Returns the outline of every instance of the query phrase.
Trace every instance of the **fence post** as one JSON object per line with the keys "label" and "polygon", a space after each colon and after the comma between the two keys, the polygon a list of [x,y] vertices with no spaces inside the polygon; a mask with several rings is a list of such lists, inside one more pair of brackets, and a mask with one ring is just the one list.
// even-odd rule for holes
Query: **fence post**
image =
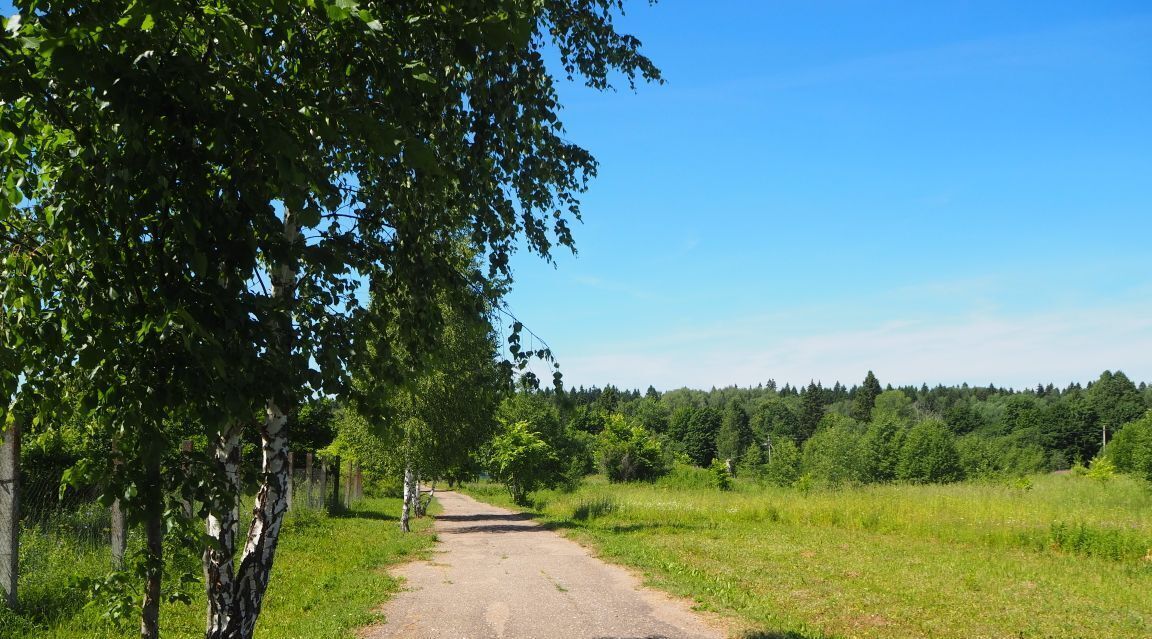
{"label": "fence post", "polygon": [[313,471],[313,452],[306,452],[306,508],[313,508],[312,493]]}
{"label": "fence post", "polygon": [[[193,449],[193,442],[189,439],[184,439],[181,444],[182,459],[181,464],[185,478],[188,476],[190,469],[190,463],[189,459]],[[185,516],[190,521],[193,516],[193,503],[189,500],[182,500],[182,504]]]}
{"label": "fence post", "polygon": [[327,488],[328,462],[322,458],[321,460],[320,485],[318,501],[320,508],[326,509],[328,505]]}
{"label": "fence post", "polygon": [[[123,570],[127,539],[126,532],[126,518],[119,499],[115,499],[112,504],[110,514],[110,528],[111,562],[114,570]],[[114,457],[113,465],[118,468],[121,463],[118,448],[118,443],[115,438],[112,443],[112,449]]]}
{"label": "fence post", "polygon": [[4,441],[0,445],[0,587],[4,590],[5,602],[10,609],[17,608],[17,587],[19,567],[19,518],[20,514],[19,491],[19,468],[22,415],[9,411],[7,432],[0,432]]}
{"label": "fence post", "polygon": [[287,497],[287,509],[291,510],[293,506],[293,491],[294,453],[290,450],[287,455],[288,459]]}
{"label": "fence post", "polygon": [[126,521],[125,514],[121,508],[119,498],[113,502],[111,509],[111,522],[110,527],[112,567],[116,570],[122,570],[124,567],[124,558],[126,550]]}
{"label": "fence post", "polygon": [[357,462],[355,470],[355,498],[359,500],[363,498],[362,479],[362,470],[359,462]]}
{"label": "fence post", "polygon": [[339,456],[336,456],[333,461],[335,471],[333,477],[334,487],[333,491],[332,504],[338,508],[340,504],[341,497],[340,484],[341,464],[341,460]]}
{"label": "fence post", "polygon": [[349,463],[349,476],[346,481],[344,491],[344,498],[345,506],[351,506],[352,502],[353,474],[353,469],[355,462]]}

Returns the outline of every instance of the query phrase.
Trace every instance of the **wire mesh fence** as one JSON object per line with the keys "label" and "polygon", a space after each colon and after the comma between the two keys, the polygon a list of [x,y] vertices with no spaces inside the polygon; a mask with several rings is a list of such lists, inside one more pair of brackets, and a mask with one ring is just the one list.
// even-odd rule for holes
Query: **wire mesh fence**
{"label": "wire mesh fence", "polygon": [[[33,472],[24,474],[17,486],[20,517],[18,524],[17,572],[24,591],[28,592],[49,584],[67,583],[67,573],[73,573],[83,564],[85,570],[103,571],[121,565],[126,552],[130,555],[142,546],[142,532],[124,525],[124,517],[116,515],[116,507],[101,504],[96,491],[60,490],[60,472],[55,469],[51,472]],[[304,509],[332,513],[353,507],[363,498],[363,477],[358,465],[334,457],[324,458],[312,452],[292,455],[289,506],[290,510]],[[239,498],[242,531],[248,518],[245,511],[251,507],[254,486],[246,486]]]}
{"label": "wire mesh fence", "polygon": [[363,498],[363,474],[358,464],[343,461],[338,457],[323,459],[311,452],[303,455],[292,455],[290,464],[292,483],[289,504],[289,510],[301,508],[310,509],[324,509],[345,508],[353,506]]}
{"label": "wire mesh fence", "polygon": [[59,481],[44,475],[24,477],[19,485],[20,523],[22,530],[53,536],[66,536],[80,543],[97,543],[108,538],[112,518],[109,508],[101,504],[92,492],[61,491]]}

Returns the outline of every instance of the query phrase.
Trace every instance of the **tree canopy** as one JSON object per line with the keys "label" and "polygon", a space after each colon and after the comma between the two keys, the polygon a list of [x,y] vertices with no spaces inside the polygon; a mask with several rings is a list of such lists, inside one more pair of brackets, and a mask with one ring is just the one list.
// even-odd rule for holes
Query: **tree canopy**
{"label": "tree canopy", "polygon": [[[379,331],[386,316],[397,338],[376,361],[395,383],[417,367],[390,352],[423,353],[443,322],[433,291],[470,285],[454,264],[462,238],[489,262],[481,279],[509,276],[509,255],[520,245],[548,259],[554,247],[573,247],[571,224],[580,217],[578,196],[597,167],[590,153],[564,138],[553,74],[545,65],[545,49],[555,50],[563,75],[598,89],[660,77],[635,38],[618,32],[613,22],[623,5],[606,0],[463,3],[223,0],[65,3],[22,0],[0,36],[0,299],[2,303],[0,389],[20,410],[34,410],[47,421],[59,410],[59,384],[83,377],[81,404],[105,424],[117,454],[95,460],[73,477],[100,483],[162,530],[156,491],[133,490],[163,476],[169,417],[195,426],[216,448],[177,462],[198,487],[220,555],[211,555],[209,636],[250,637],[268,580],[286,500],[287,415],[306,397],[344,392],[365,336]],[[241,430],[259,431],[264,461],[254,518],[233,580],[229,484]],[[359,301],[365,280],[404,301],[389,314],[369,314]],[[151,560],[146,618],[158,592],[158,549]],[[158,634],[156,619],[145,619],[143,635]],[[514,341],[513,358],[542,354],[523,352]]]}

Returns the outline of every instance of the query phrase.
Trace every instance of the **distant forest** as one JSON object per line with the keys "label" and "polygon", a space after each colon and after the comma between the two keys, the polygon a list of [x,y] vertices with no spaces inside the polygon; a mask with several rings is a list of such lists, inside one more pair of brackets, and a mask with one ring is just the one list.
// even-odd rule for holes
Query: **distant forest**
{"label": "distant forest", "polygon": [[[798,481],[832,485],[892,481],[933,482],[997,476],[1013,476],[1087,466],[1125,425],[1140,419],[1152,406],[1152,389],[1144,382],[1136,384],[1122,372],[1106,371],[1083,387],[1076,382],[1062,388],[1049,384],[1021,390],[992,386],[886,386],[870,370],[861,383],[848,387],[838,382],[829,387],[813,381],[805,387],[779,386],[772,380],[754,387],[724,387],[706,391],[683,388],[660,393],[651,386],[644,392],[612,386],[539,391],[504,405],[505,415],[541,421],[542,403],[552,415],[542,421],[556,424],[543,431],[597,435],[612,415],[619,415],[655,435],[682,461],[706,468],[718,460],[735,470],[787,485]],[[1152,426],[1142,425],[1131,432],[1143,436]]]}

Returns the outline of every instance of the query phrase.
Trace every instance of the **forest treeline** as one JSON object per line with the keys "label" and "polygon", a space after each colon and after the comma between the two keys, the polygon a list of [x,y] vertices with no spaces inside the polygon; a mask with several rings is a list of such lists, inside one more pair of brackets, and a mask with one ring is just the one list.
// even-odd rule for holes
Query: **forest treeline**
{"label": "forest treeline", "polygon": [[[503,404],[504,421],[524,421],[567,460],[569,478],[598,469],[617,479],[657,475],[677,461],[780,484],[833,486],[896,481],[923,483],[1010,476],[1086,467],[1098,458],[1119,470],[1152,476],[1152,418],[1144,417],[1152,405],[1152,388],[1132,381],[1122,372],[1106,371],[1087,385],[1074,383],[1062,388],[1050,384],[1022,390],[991,386],[884,386],[870,370],[862,383],[848,387],[838,382],[829,387],[813,381],[805,387],[779,386],[773,381],[750,388],[677,389],[661,393],[651,386],[643,393],[610,386],[520,393]],[[606,441],[621,449],[620,439],[647,443],[647,450],[606,452]]]}

